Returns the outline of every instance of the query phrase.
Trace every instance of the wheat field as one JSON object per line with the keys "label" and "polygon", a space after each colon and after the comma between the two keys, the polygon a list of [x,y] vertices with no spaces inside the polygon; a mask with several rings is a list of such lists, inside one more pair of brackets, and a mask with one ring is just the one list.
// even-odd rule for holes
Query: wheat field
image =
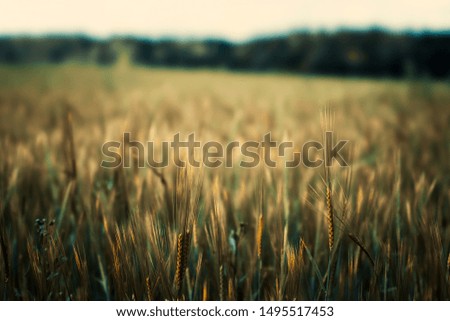
{"label": "wheat field", "polygon": [[[449,83],[426,80],[380,80],[265,74],[251,74],[204,70],[148,69],[128,66],[100,67],[73,63],[61,65],[0,66],[0,299],[5,300],[450,300],[450,295],[450,175],[450,87]],[[268,131],[279,141],[288,140],[299,146],[306,141],[323,139],[324,123],[332,122],[335,137],[350,141],[344,150],[350,165],[314,168],[275,166],[202,168],[169,166],[162,169],[136,167],[108,169],[100,167],[102,143],[118,139],[127,131],[138,141],[170,141],[176,132],[184,137],[194,132],[198,140],[220,142],[258,140]]]}

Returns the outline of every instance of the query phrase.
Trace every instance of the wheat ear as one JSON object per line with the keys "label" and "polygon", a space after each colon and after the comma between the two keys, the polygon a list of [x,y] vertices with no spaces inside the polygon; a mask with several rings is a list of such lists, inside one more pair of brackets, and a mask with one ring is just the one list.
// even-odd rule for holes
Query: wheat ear
{"label": "wheat ear", "polygon": [[375,263],[373,259],[366,248],[358,237],[351,233],[348,233],[349,238],[356,244],[360,247],[362,251],[366,254],[369,259],[370,260],[373,267],[375,266]]}
{"label": "wheat ear", "polygon": [[331,186],[328,185],[326,191],[327,214],[328,228],[328,243],[330,251],[331,252],[333,248],[334,242],[334,225],[333,214],[334,210],[333,210]]}
{"label": "wheat ear", "polygon": [[189,246],[190,238],[190,231],[185,231],[187,232],[178,234],[177,245],[177,251],[176,274],[176,279],[175,283],[176,283],[178,297],[181,297],[182,286],[185,272],[187,265],[188,250]]}
{"label": "wheat ear", "polygon": [[263,215],[261,214],[259,217],[258,223],[257,236],[257,255],[259,259],[261,259],[262,251],[262,241],[264,225]]}
{"label": "wheat ear", "polygon": [[219,272],[219,295],[220,301],[223,301],[224,299],[224,270],[223,265],[220,265]]}

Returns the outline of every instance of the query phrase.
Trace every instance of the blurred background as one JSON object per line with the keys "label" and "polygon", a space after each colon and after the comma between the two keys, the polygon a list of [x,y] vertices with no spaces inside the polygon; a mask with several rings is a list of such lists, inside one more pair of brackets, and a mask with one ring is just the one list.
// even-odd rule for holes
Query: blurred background
{"label": "blurred background", "polygon": [[146,66],[205,68],[254,71],[270,71],[311,74],[388,77],[422,77],[449,79],[450,72],[450,3],[444,0],[420,1],[366,1],[349,0],[339,1],[279,1],[275,4],[270,1],[215,1],[197,0],[184,3],[177,1],[97,1],[93,3],[84,0],[75,2],[49,0],[34,2],[20,0],[1,3],[0,36],[0,64],[85,62],[106,65],[131,63]]}

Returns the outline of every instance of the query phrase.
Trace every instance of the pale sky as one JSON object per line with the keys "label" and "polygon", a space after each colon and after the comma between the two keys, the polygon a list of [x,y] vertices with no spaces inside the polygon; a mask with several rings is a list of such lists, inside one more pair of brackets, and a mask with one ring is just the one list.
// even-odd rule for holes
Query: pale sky
{"label": "pale sky", "polygon": [[168,36],[201,38],[210,36],[225,38],[238,41],[248,39],[252,36],[284,32],[302,28],[331,30],[339,27],[362,28],[374,25],[386,27],[393,30],[450,29],[450,0],[377,0],[199,0],[186,0],[182,1],[168,0],[131,0],[127,1],[103,0],[0,0],[0,34],[85,33],[94,36],[104,37],[120,34],[156,37]]}

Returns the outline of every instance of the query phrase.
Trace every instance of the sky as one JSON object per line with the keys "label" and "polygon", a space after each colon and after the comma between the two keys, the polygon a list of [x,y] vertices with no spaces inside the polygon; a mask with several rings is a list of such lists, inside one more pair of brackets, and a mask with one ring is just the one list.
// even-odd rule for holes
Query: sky
{"label": "sky", "polygon": [[376,25],[396,31],[407,30],[450,30],[450,0],[407,1],[399,0],[221,0],[186,0],[182,1],[168,0],[115,0],[39,0],[0,0],[0,34],[29,34],[34,35],[62,33],[66,34],[81,33],[99,37],[108,37],[114,35],[132,35],[154,37],[170,36],[184,38],[195,38],[216,37],[237,41],[246,40],[256,36],[284,33],[298,29],[331,30],[344,27],[361,29]]}

